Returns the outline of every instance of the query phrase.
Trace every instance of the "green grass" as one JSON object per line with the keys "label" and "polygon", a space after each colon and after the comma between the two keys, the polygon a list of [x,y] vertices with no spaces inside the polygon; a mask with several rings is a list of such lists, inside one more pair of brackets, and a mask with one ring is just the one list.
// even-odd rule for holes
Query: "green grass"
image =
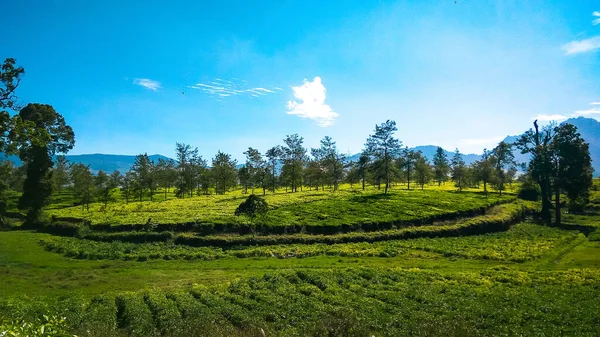
{"label": "green grass", "polygon": [[[257,221],[259,227],[277,227],[284,231],[288,228],[292,231],[309,230],[313,227],[330,227],[336,230],[345,228],[350,229],[354,226],[365,227],[382,224],[391,225],[395,223],[412,222],[452,213],[467,212],[484,208],[499,202],[512,200],[515,196],[490,194],[488,198],[477,192],[456,192],[433,188],[426,190],[393,190],[386,196],[374,190],[364,191],[347,189],[335,192],[309,191],[294,193],[267,194],[265,198],[270,206],[270,210],[266,217]],[[86,219],[93,224],[122,225],[142,225],[150,221],[160,224],[173,224],[196,223],[202,226],[228,225],[234,228],[246,226],[248,219],[233,216],[234,211],[246,196],[239,193],[233,193],[229,195],[212,195],[181,199],[172,199],[160,202],[152,202],[110,203],[106,209],[99,203],[90,204],[90,211],[83,211],[81,207],[72,207],[49,209],[48,213],[57,217]]]}

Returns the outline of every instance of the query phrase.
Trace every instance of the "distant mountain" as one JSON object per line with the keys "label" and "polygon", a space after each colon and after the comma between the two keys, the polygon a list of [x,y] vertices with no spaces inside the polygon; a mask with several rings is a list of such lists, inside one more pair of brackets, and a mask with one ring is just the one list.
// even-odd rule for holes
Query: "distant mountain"
{"label": "distant mountain", "polygon": [[[83,154],[81,155],[67,155],[66,158],[71,163],[80,163],[90,166],[91,171],[95,173],[101,170],[109,173],[117,170],[123,173],[129,170],[133,164],[136,156],[132,155],[95,154]],[[148,157],[155,162],[157,162],[160,157],[165,160],[170,158],[162,155],[156,154]],[[22,164],[17,156],[9,156],[8,159],[18,166]]]}
{"label": "distant mountain", "polygon": [[[430,161],[432,160],[437,150],[438,146],[430,145],[425,145],[423,146],[418,146],[408,149],[415,151],[421,151],[424,156]],[[482,155],[474,154],[462,154],[464,160],[466,164],[470,164],[480,159]],[[361,154],[359,153],[347,157],[347,161],[352,162],[358,161]],[[443,149],[449,161],[451,160],[454,155],[454,151],[450,151]]]}

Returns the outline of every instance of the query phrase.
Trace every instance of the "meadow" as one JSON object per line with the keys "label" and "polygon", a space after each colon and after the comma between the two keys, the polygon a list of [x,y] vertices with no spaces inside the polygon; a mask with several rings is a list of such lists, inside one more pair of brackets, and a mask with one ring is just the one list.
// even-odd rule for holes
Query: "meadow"
{"label": "meadow", "polygon": [[[215,214],[221,207],[230,209],[244,197],[239,191],[225,196],[200,196],[182,200],[172,199],[124,204],[121,200],[109,207],[143,207],[159,209],[171,205],[179,220],[145,227],[124,221],[107,229],[101,219],[101,205],[94,204],[87,213],[91,226],[72,221],[77,230],[71,233],[46,233],[18,228],[0,232],[0,332],[17,328],[39,334],[41,326],[52,336],[318,336],[514,336],[597,336],[600,324],[600,256],[598,191],[593,191],[585,214],[564,214],[564,225],[553,228],[536,222],[537,203],[518,200],[510,193],[500,197],[496,194],[484,195],[476,190],[459,193],[443,187],[429,186],[425,191],[392,189],[389,197],[378,196],[376,189],[363,192],[346,188],[339,192],[308,191],[267,196],[273,213],[280,214],[281,222],[266,222],[270,227],[278,224],[324,227],[332,217],[335,230],[265,231],[253,235],[235,230],[206,231],[178,226],[190,215],[182,205],[203,205]],[[46,211],[58,217],[82,210],[63,197]],[[302,212],[313,205],[327,216],[307,218]],[[223,211],[222,223],[239,220]],[[152,219],[168,218],[158,210]],[[362,226],[365,218],[379,226]],[[140,212],[139,220],[152,212]]]}

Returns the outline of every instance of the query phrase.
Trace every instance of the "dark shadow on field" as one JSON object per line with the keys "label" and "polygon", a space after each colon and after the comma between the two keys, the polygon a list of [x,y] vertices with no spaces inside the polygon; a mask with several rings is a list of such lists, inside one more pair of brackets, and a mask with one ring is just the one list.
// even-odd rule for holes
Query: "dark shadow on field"
{"label": "dark shadow on field", "polygon": [[352,202],[363,203],[368,203],[375,202],[381,200],[389,200],[393,198],[393,195],[389,194],[385,194],[381,193],[382,194],[361,195],[351,196],[348,200]]}

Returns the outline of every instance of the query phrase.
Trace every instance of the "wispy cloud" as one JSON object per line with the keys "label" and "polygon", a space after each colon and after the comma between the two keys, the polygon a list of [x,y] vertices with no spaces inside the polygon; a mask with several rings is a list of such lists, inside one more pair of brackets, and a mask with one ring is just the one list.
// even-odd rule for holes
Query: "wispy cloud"
{"label": "wispy cloud", "polygon": [[157,91],[157,89],[161,88],[160,82],[149,79],[143,78],[135,78],[133,82],[134,84],[142,86],[148,89],[153,91]]}
{"label": "wispy cloud", "polygon": [[247,84],[247,81],[236,78],[232,78],[231,80],[227,80],[219,78],[216,78],[206,83],[199,83],[187,87],[199,90],[206,94],[219,98],[223,98],[238,95],[245,95],[251,97],[259,97],[276,93],[277,88],[252,87]]}
{"label": "wispy cloud", "polygon": [[560,121],[568,119],[568,117],[563,115],[557,114],[548,115],[544,114],[539,114],[532,118],[532,120],[547,121]]}
{"label": "wispy cloud", "polygon": [[579,116],[599,115],[600,115],[600,107],[595,107],[593,108],[592,108],[584,110],[579,110],[574,112],[574,115]]}
{"label": "wispy cloud", "polygon": [[294,101],[288,101],[287,106],[288,109],[287,114],[296,115],[303,118],[308,118],[316,121],[319,126],[324,127],[330,126],[339,115],[339,114],[333,111],[329,105],[325,104],[326,94],[326,88],[322,83],[320,77],[315,77],[312,82],[305,79],[304,84],[300,86],[292,87],[294,97],[300,102]]}
{"label": "wispy cloud", "polygon": [[600,49],[600,36],[596,36],[591,38],[578,41],[573,41],[563,45],[562,49],[566,55],[572,55],[581,53],[588,52]]}
{"label": "wispy cloud", "polygon": [[[572,55],[581,53],[590,52],[595,50],[600,49],[600,36],[595,36],[590,38],[576,41],[572,41],[563,45],[562,49],[566,55]],[[593,11],[592,16],[596,18],[592,22],[593,25],[597,25],[600,24],[600,11]]]}

